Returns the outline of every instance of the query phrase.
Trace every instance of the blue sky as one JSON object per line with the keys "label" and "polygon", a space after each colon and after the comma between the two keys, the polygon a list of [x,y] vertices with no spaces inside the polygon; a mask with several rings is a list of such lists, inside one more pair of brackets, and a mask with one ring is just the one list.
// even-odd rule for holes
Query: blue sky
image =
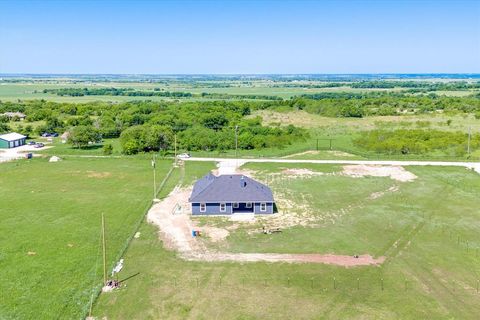
{"label": "blue sky", "polygon": [[225,73],[480,73],[480,1],[227,1],[175,1],[0,1],[0,73],[158,73],[162,74]]}

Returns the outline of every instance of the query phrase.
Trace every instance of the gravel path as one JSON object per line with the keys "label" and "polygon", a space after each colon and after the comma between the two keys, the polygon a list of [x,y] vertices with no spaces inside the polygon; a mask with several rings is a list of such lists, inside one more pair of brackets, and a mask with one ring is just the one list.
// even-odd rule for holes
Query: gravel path
{"label": "gravel path", "polygon": [[249,162],[262,163],[301,163],[324,164],[337,164],[366,165],[407,166],[453,166],[469,168],[474,170],[480,174],[480,162],[466,162],[432,161],[408,161],[386,160],[309,160],[287,159],[272,159],[266,158],[244,159],[211,158],[192,157],[184,160],[189,161],[198,161],[219,162],[219,168],[226,167],[231,167],[237,165],[237,167]]}

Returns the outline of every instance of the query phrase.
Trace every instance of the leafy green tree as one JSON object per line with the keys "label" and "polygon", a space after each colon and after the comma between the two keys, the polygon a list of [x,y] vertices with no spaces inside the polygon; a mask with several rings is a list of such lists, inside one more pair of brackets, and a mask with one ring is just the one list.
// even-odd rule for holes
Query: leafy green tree
{"label": "leafy green tree", "polygon": [[71,144],[75,147],[79,148],[83,148],[87,146],[91,143],[97,143],[101,141],[101,135],[97,129],[92,126],[78,126],[71,129],[69,134],[68,141]]}
{"label": "leafy green tree", "polygon": [[123,131],[120,136],[120,142],[122,149],[123,153],[130,155],[131,154],[135,154],[143,150],[143,146],[145,145],[144,136],[144,130],[143,126],[132,126]]}

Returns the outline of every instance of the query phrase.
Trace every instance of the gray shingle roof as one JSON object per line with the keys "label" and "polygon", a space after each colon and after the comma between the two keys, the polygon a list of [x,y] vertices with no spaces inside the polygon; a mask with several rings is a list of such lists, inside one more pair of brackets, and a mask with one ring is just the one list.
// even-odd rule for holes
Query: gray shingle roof
{"label": "gray shingle roof", "polygon": [[23,139],[27,137],[25,136],[15,132],[13,132],[11,133],[0,135],[0,139],[7,141],[13,141]]}
{"label": "gray shingle roof", "polygon": [[267,186],[256,181],[244,175],[225,175],[215,176],[210,173],[196,182],[189,200],[191,202],[273,202],[274,200],[271,190]]}

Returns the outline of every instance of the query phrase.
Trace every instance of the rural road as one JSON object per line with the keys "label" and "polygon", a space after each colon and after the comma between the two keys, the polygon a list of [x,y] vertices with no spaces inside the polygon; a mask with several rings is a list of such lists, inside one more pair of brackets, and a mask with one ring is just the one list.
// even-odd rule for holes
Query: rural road
{"label": "rural road", "polygon": [[250,159],[214,158],[191,157],[183,160],[188,161],[198,161],[219,162],[220,174],[225,174],[234,173],[236,168],[248,162],[263,163],[301,163],[324,164],[339,164],[346,165],[344,164],[361,165],[376,165],[399,166],[452,166],[463,167],[475,170],[476,172],[480,174],[480,162],[459,162],[437,161],[409,161],[387,160],[312,160],[290,159],[281,159],[259,158]]}

